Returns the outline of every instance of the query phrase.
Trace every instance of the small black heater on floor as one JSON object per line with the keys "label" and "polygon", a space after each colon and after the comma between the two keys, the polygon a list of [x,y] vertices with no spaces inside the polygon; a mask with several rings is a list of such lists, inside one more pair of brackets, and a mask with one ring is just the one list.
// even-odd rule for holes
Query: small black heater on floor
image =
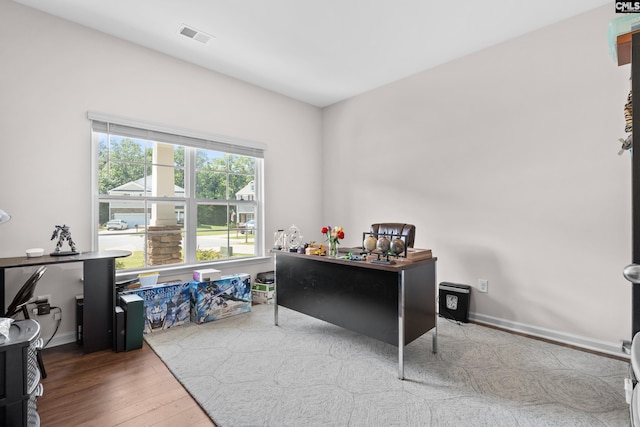
{"label": "small black heater on floor", "polygon": [[470,286],[466,285],[447,282],[443,282],[439,284],[439,312],[440,316],[461,322],[468,323],[470,294]]}

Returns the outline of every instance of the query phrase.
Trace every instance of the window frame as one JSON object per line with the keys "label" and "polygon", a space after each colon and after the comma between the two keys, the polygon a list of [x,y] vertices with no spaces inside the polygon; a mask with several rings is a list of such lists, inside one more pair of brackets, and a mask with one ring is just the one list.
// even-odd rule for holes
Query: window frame
{"label": "window frame", "polygon": [[[264,152],[267,146],[260,142],[252,141],[226,136],[209,134],[97,113],[89,112],[91,149],[91,189],[92,193],[91,246],[95,252],[99,250],[100,204],[112,200],[127,200],[120,197],[100,194],[98,183],[99,169],[99,133],[107,133],[113,128],[112,134],[120,135],[119,130],[126,129],[125,136],[151,141],[185,146],[185,153],[187,147],[192,147],[194,152],[200,149],[217,151],[227,154],[253,157],[255,161],[254,179],[255,200],[234,200],[230,194],[225,200],[219,199],[197,198],[195,192],[196,173],[195,156],[185,156],[184,168],[185,172],[184,197],[162,197],[161,202],[177,201],[183,203],[186,211],[183,230],[184,234],[183,262],[172,264],[150,266],[116,271],[118,276],[127,276],[150,270],[159,271],[188,271],[206,266],[220,266],[224,264],[239,264],[261,260],[266,257],[264,240]],[[232,257],[216,260],[198,262],[196,258],[197,246],[197,214],[198,206],[204,204],[232,206],[242,204],[255,207],[254,256]],[[154,197],[146,197],[145,200],[153,202]],[[232,232],[227,230],[227,240]]]}

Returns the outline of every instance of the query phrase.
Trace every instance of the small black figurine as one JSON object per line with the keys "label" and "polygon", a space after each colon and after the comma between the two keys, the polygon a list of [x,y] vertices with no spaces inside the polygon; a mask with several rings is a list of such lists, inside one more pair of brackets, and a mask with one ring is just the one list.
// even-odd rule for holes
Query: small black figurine
{"label": "small black figurine", "polygon": [[[56,256],[60,256],[78,254],[75,245],[71,237],[71,234],[69,230],[69,226],[65,225],[62,226],[56,225],[52,235],[51,240],[52,240],[58,237],[58,241],[54,252],[49,255]],[[61,253],[60,249],[66,239],[72,251],[62,252]]]}

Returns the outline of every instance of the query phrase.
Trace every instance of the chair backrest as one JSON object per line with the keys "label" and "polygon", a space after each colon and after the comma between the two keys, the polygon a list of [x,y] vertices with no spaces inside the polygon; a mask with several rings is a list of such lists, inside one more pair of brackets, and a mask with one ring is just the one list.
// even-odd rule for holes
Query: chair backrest
{"label": "chair backrest", "polygon": [[18,292],[9,306],[4,316],[4,317],[9,318],[14,316],[21,311],[24,313],[25,318],[29,317],[25,306],[33,297],[36,285],[46,270],[46,266],[40,266],[25,283]]}
{"label": "chair backrest", "polygon": [[371,233],[375,235],[382,234],[386,234],[401,235],[404,242],[407,248],[413,248],[415,239],[415,226],[411,224],[395,223],[377,223],[371,225]]}

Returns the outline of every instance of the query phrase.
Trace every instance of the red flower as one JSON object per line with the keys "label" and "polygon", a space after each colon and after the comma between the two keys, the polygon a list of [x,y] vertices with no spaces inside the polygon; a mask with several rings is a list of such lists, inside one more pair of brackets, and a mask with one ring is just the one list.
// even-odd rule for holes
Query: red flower
{"label": "red flower", "polygon": [[344,239],[345,235],[342,226],[325,226],[321,228],[321,233],[325,235],[327,239],[327,241],[332,242],[339,244],[339,240]]}

